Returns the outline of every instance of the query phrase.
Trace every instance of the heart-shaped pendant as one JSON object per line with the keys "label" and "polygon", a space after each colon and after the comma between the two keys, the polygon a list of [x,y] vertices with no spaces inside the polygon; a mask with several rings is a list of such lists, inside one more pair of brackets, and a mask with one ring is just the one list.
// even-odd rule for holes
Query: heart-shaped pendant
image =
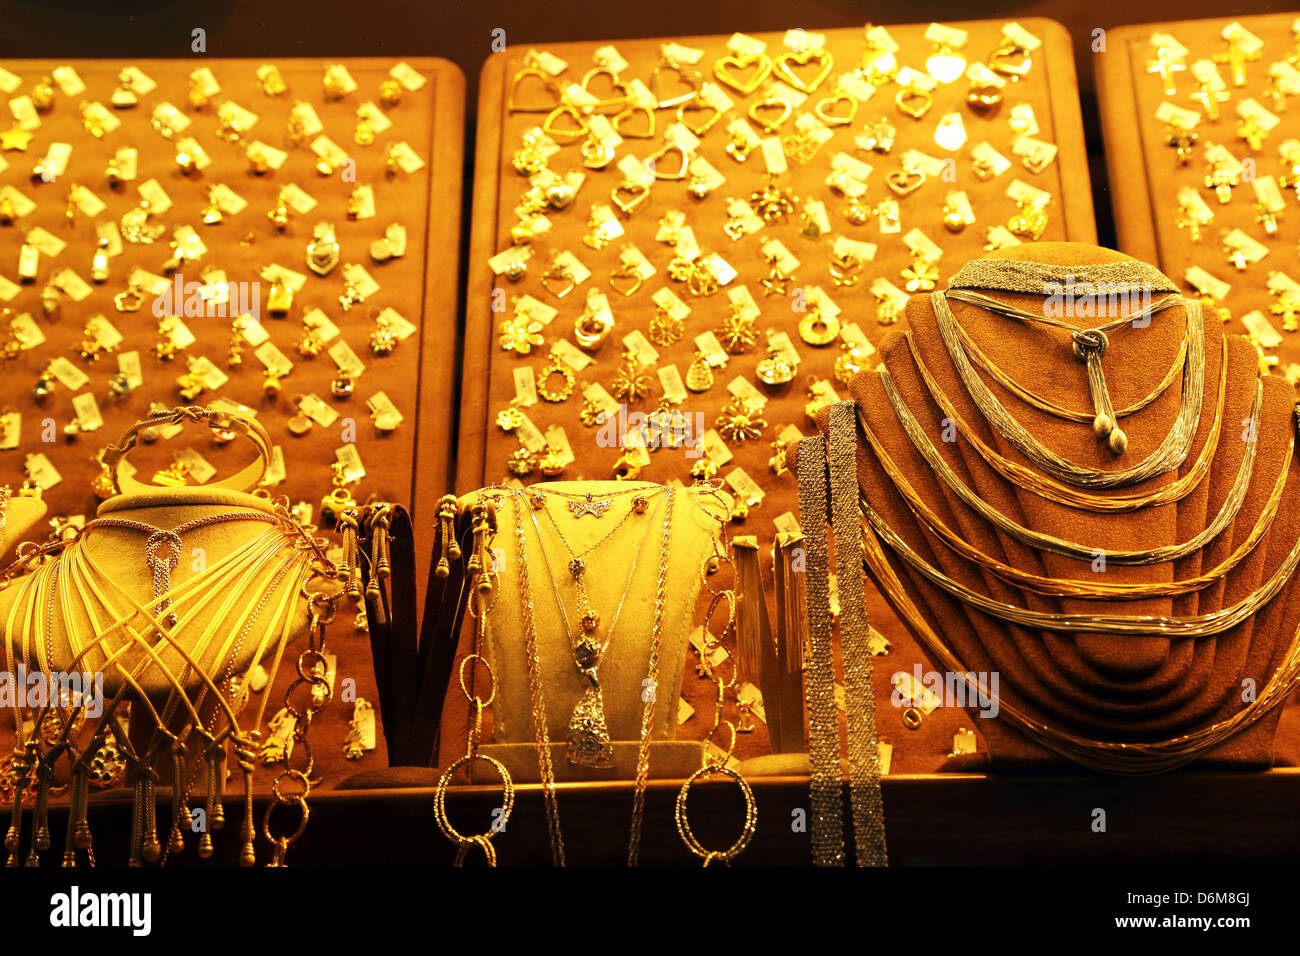
{"label": "heart-shaped pendant", "polygon": [[[829,75],[833,67],[833,58],[829,51],[822,48],[786,52],[775,59],[774,71],[791,86],[805,94],[814,92]],[[819,64],[820,68],[812,80],[805,80],[794,72],[794,66],[805,66],[811,63]]]}
{"label": "heart-shaped pendant", "polygon": [[1032,57],[1030,52],[1012,41],[1007,41],[990,55],[988,66],[996,73],[1013,81],[1017,81],[1028,73],[1032,65]]}
{"label": "heart-shaped pendant", "polygon": [[[525,66],[516,73],[513,79],[507,99],[507,108],[509,112],[548,112],[554,109],[559,101],[559,91],[552,78],[538,66]],[[548,104],[539,106],[523,106],[519,105],[521,87],[528,78],[539,79],[547,93],[551,94],[551,100]]]}
{"label": "heart-shaped pendant", "polygon": [[[665,180],[683,180],[687,174],[690,158],[683,146],[675,141],[670,141],[645,160],[645,164],[653,170],[656,179]],[[662,161],[671,154],[676,154],[680,160],[675,169],[670,163],[666,167]]]}
{"label": "heart-shaped pendant", "polygon": [[[792,112],[792,105],[787,101],[774,94],[770,94],[763,99],[752,103],[748,109],[748,115],[759,127],[769,134],[775,133],[789,118]],[[768,115],[774,110],[778,112],[777,118],[769,120]]]}
{"label": "heart-shaped pendant", "polygon": [[[693,99],[677,107],[677,120],[697,137],[701,137],[716,124],[723,114],[716,106],[703,100],[700,96],[696,95]],[[702,119],[692,119],[693,115],[706,113]]]}
{"label": "heart-shaped pendant", "polygon": [[638,208],[645,203],[649,195],[649,187],[642,183],[624,180],[611,191],[611,202],[626,216],[630,216]]}
{"label": "heart-shaped pendant", "polygon": [[[819,101],[815,106],[814,111],[818,118],[828,126],[840,126],[850,124],[855,117],[858,107],[858,101],[841,87],[836,87],[829,96]],[[833,112],[841,104],[847,104],[847,114]]]}
{"label": "heart-shaped pendant", "polygon": [[965,58],[951,48],[942,44],[938,44],[934,53],[926,62],[926,68],[929,75],[939,82],[947,84],[952,82],[959,78],[965,70],[967,62]]}
{"label": "heart-shaped pendant", "polygon": [[[772,61],[765,53],[741,53],[720,58],[714,65],[714,74],[717,79],[742,95],[752,94],[772,72]],[[757,71],[747,79],[738,76],[736,71],[747,70],[757,65]]]}
{"label": "heart-shaped pendant", "polygon": [[[637,104],[632,104],[614,117],[612,123],[615,130],[621,137],[643,139],[651,138],[655,135],[656,121],[654,111],[648,106]],[[628,121],[639,115],[645,116],[646,126],[644,130],[637,131],[626,128]]]}
{"label": "heart-shaped pendant", "polygon": [[[671,60],[662,60],[651,72],[649,88],[656,101],[656,109],[674,108],[692,99],[699,92],[702,76],[699,71],[687,68]],[[681,82],[691,86],[690,91],[670,98],[663,98],[660,89],[660,78],[664,71],[671,71],[676,74]]]}
{"label": "heart-shaped pendant", "polygon": [[[584,105],[593,111],[602,113],[612,110],[619,110],[626,106],[630,98],[630,92],[626,84],[621,81],[616,73],[607,66],[597,66],[586,73],[581,80],[580,86],[583,93],[594,98],[595,102]],[[599,76],[609,77],[611,87],[609,96],[599,96],[590,89],[591,80]]]}
{"label": "heart-shaped pendant", "polygon": [[900,169],[891,171],[886,177],[887,184],[894,193],[900,196],[905,196],[916,190],[925,183],[926,179],[924,172],[913,166],[905,166]]}
{"label": "heart-shaped pendant", "polygon": [[[572,105],[566,102],[561,104],[548,114],[542,125],[543,132],[555,139],[565,140],[571,142],[588,135],[589,131],[585,119],[580,111]],[[573,122],[573,126],[561,126],[557,124],[567,118]]]}
{"label": "heart-shaped pendant", "polygon": [[926,114],[933,104],[933,97],[930,92],[915,86],[909,86],[897,91],[895,98],[895,103],[899,110],[914,119],[918,120]]}

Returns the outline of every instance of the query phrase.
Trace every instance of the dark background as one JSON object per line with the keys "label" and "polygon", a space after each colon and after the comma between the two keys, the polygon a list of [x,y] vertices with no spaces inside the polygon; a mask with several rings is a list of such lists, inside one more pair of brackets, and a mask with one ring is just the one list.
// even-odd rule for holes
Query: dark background
{"label": "dark background", "polygon": [[[730,0],[702,3],[697,0],[534,0],[528,3],[480,2],[412,3],[396,0],[245,2],[225,0],[214,2],[99,2],[60,0],[0,0],[0,61],[6,58],[179,57],[190,55],[191,31],[197,26],[206,29],[208,57],[365,56],[440,56],[458,64],[467,76],[471,127],[475,111],[478,72],[491,50],[492,30],[504,29],[506,43],[544,46],[547,42],[772,31],[800,27],[811,30],[861,25],[1040,16],[1060,20],[1073,37],[1101,245],[1115,244],[1105,181],[1092,66],[1093,31],[1133,23],[1282,12],[1289,8],[1283,0],[1230,3],[1209,0],[1103,3],[1092,0],[1051,0],[981,4],[951,0],[910,4],[832,0]],[[468,197],[474,138],[468,130],[465,185]]]}

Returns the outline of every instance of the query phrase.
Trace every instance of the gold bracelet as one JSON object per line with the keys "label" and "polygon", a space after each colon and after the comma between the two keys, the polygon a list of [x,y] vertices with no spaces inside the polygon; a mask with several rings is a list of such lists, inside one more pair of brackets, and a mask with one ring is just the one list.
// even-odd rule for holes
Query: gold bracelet
{"label": "gold bracelet", "polygon": [[[705,868],[713,862],[728,864],[747,848],[756,830],[757,820],[757,807],[752,788],[740,773],[724,765],[705,764],[685,780],[678,794],[675,806],[675,818],[679,834],[689,850],[702,859]],[[729,777],[737,783],[745,802],[745,817],[740,836],[731,847],[723,851],[709,851],[698,840],[690,827],[687,810],[687,803],[691,787],[699,779],[713,774],[719,774]]]}

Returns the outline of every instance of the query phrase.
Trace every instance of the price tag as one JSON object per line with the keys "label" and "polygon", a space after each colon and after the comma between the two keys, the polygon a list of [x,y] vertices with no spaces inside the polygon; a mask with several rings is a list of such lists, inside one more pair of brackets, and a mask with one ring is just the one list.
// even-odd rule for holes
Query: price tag
{"label": "price tag", "polygon": [[354,443],[348,443],[335,450],[335,460],[343,466],[344,478],[350,483],[360,482],[366,475],[366,470],[358,450]]}

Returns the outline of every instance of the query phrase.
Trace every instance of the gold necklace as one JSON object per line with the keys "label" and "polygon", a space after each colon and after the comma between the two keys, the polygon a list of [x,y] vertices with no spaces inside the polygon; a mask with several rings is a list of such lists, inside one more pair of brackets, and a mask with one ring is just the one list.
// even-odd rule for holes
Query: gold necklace
{"label": "gold necklace", "polygon": [[868,443],[914,515],[952,550],[963,557],[982,566],[1012,584],[1039,594],[1094,599],[1132,599],[1181,595],[1201,589],[1221,578],[1249,554],[1268,532],[1280,506],[1295,445],[1294,434],[1289,443],[1287,457],[1262,511],[1248,535],[1231,554],[1212,570],[1193,578],[1165,583],[1145,584],[1139,583],[1097,584],[1079,580],[1044,577],[1017,569],[985,554],[957,534],[932,510],[905,477],[861,415],[860,424]]}
{"label": "gold necklace", "polygon": [[[625,601],[636,573],[641,547],[634,551],[630,570],[614,616],[602,642],[595,637],[600,625],[600,617],[591,602],[585,586],[585,557],[610,538],[635,511],[631,510],[598,543],[577,555],[550,512],[543,508],[571,559],[568,566],[577,591],[577,610],[581,636],[577,636],[572,629],[544,543],[535,510],[529,513],[536,531],[544,565],[550,578],[563,625],[584,689],[569,721],[566,757],[572,765],[604,770],[612,766],[614,756],[604,708],[603,694],[598,675],[599,665],[612,642]],[[651,525],[642,544],[649,540]]]}
{"label": "gold necklace", "polygon": [[1187,496],[1209,472],[1218,446],[1227,391],[1228,343],[1226,335],[1221,339],[1221,362],[1217,405],[1210,432],[1197,459],[1186,473],[1156,491],[1138,495],[1100,496],[1062,484],[1000,454],[988,445],[958,412],[929,371],[909,330],[904,334],[915,363],[932,397],[961,434],[990,466],[1019,487],[1047,500],[1070,507],[1101,513],[1125,513],[1176,502]]}
{"label": "gold necklace", "polygon": [[[1048,449],[1009,413],[979,376],[964,349],[956,329],[956,320],[947,303],[944,292],[931,292],[930,302],[941,336],[957,371],[980,410],[1001,435],[1042,470],[1057,479],[1082,488],[1099,489],[1129,486],[1175,469],[1186,459],[1197,428],[1204,388],[1204,356],[1203,317],[1199,301],[1184,300],[1188,349],[1183,371],[1183,386],[1179,413],[1161,444],[1144,460],[1131,467],[1115,471],[1106,471],[1076,464]],[[1088,358],[1090,381],[1095,387],[1094,376],[1100,374],[1099,353],[1106,348],[1102,339],[1081,348]],[[1104,411],[1098,411],[1098,431]]]}
{"label": "gold necklace", "polygon": [[[917,450],[949,489],[964,503],[989,523],[1030,546],[1079,561],[1093,561],[1099,552],[1104,553],[1108,563],[1127,565],[1149,565],[1176,560],[1204,546],[1232,523],[1243,504],[1249,487],[1257,451],[1257,442],[1246,443],[1237,473],[1220,510],[1209,524],[1186,542],[1138,551],[1100,549],[1032,530],[1015,522],[987,503],[966,484],[937,450],[898,391],[889,372],[882,365],[878,375],[897,417]],[[1250,434],[1258,434],[1262,402],[1263,381],[1257,378],[1250,422]],[[1284,465],[1280,481],[1284,482],[1287,470]],[[865,427],[859,412],[858,421]]]}

